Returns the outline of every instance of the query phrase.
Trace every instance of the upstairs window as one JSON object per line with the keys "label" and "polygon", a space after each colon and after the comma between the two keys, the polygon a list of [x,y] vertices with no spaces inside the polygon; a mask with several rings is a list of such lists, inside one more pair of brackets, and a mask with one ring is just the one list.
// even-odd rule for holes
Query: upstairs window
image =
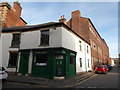
{"label": "upstairs window", "polygon": [[45,44],[45,46],[48,45],[49,45],[49,30],[44,30],[46,31],[41,31],[41,44],[39,44],[44,46]]}
{"label": "upstairs window", "polygon": [[13,34],[12,44],[11,47],[19,47],[20,43],[20,34]]}
{"label": "upstairs window", "polygon": [[89,49],[87,45],[87,53],[89,53]]}
{"label": "upstairs window", "polygon": [[79,44],[80,48],[80,51],[82,51],[82,43],[83,42],[79,41],[80,45]]}

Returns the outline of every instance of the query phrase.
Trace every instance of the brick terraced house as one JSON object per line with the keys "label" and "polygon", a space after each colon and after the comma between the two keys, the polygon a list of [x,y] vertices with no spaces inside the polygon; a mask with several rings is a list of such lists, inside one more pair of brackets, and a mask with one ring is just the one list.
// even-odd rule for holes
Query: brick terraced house
{"label": "brick terraced house", "polygon": [[94,26],[89,18],[87,18],[81,17],[81,14],[79,10],[74,11],[72,12],[72,16],[71,18],[67,23],[68,26],[83,38],[88,42],[90,43],[91,47],[91,52],[92,66],[94,70],[95,66],[99,63],[100,64],[108,64],[110,60],[109,55],[109,48],[106,43],[104,39],[103,38],[102,39],[100,35]]}

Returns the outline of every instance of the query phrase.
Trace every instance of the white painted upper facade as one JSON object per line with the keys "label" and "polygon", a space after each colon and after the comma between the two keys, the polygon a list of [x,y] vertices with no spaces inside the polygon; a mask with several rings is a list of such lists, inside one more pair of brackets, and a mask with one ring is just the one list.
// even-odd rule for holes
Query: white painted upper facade
{"label": "white painted upper facade", "polygon": [[[9,62],[9,51],[18,51],[20,49],[26,49],[43,48],[47,48],[62,47],[67,49],[72,50],[77,52],[76,59],[76,71],[77,73],[80,72],[91,70],[92,70],[91,63],[91,56],[90,45],[87,43],[82,39],[73,33],[74,32],[69,31],[63,27],[56,27],[56,29],[50,28],[49,31],[50,35],[49,33],[49,46],[40,46],[41,31],[39,30],[23,32],[21,34],[20,48],[9,48],[11,47],[12,37],[12,33],[3,33],[1,34],[2,42],[2,65],[5,67],[7,67]],[[80,42],[81,40],[82,50],[83,51],[80,51]],[[82,67],[80,67],[80,57],[82,61]],[[15,69],[11,69],[9,70],[14,70],[15,72]],[[88,48],[88,54],[87,51],[87,46]],[[32,58],[31,56],[30,60]],[[89,66],[88,64],[89,62]],[[30,68],[30,65],[29,66]]]}

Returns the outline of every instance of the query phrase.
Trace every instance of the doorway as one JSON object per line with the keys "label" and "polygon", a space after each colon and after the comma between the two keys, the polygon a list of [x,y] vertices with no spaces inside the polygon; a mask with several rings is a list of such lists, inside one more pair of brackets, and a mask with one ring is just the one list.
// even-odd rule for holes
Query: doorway
{"label": "doorway", "polygon": [[56,55],[56,75],[57,77],[64,76],[65,76],[65,66],[64,59],[64,55]]}

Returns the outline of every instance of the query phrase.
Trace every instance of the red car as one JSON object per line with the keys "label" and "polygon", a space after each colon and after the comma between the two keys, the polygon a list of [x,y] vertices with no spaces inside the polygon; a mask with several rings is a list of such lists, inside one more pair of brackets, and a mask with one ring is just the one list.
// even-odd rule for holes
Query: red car
{"label": "red car", "polygon": [[108,71],[108,69],[107,65],[98,65],[95,69],[95,74],[100,73],[104,73],[105,75]]}

